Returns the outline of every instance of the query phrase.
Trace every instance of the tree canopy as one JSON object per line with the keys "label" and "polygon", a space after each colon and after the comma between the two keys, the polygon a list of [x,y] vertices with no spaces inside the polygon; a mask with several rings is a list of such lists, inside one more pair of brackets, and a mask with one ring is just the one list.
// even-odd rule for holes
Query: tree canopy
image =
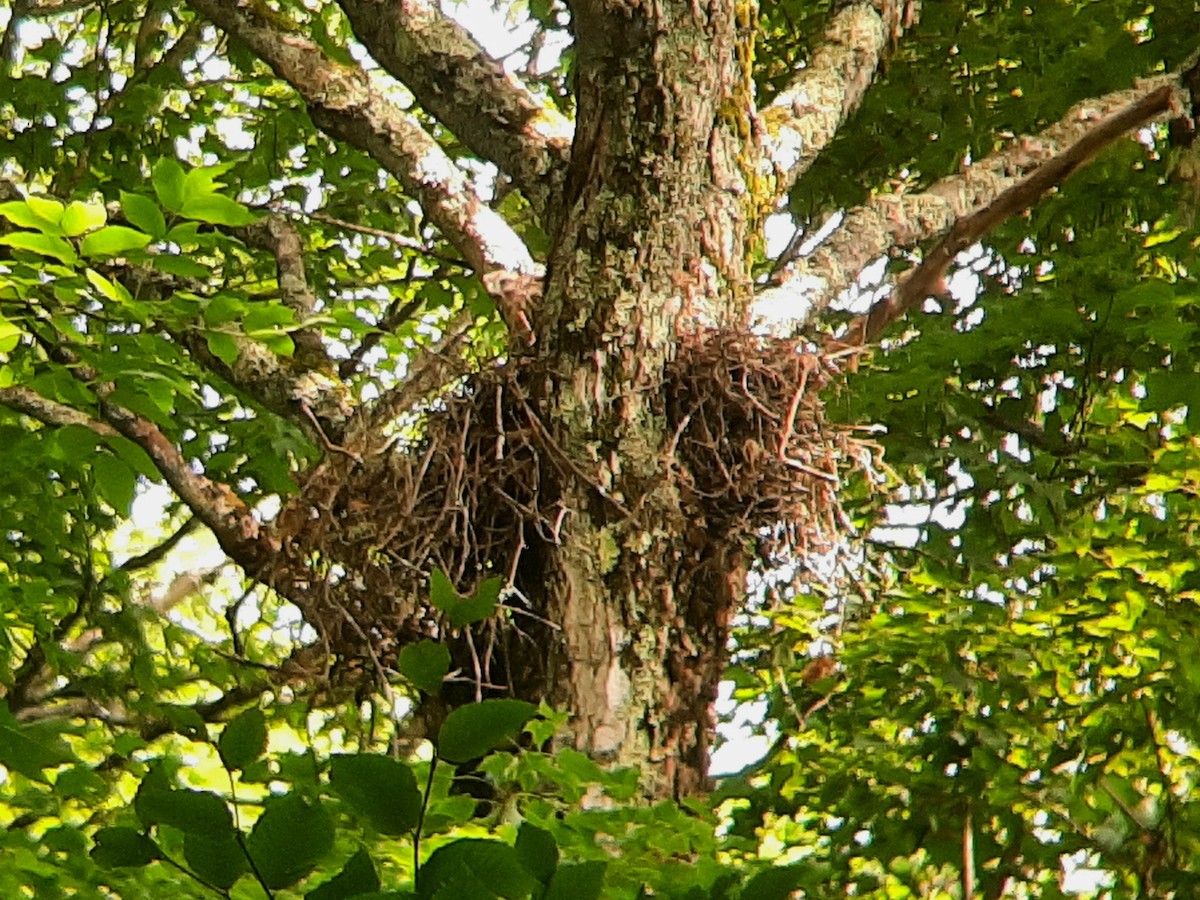
{"label": "tree canopy", "polygon": [[[1190,897],[1198,888],[1200,813],[1190,794],[1200,773],[1200,576],[1191,535],[1200,521],[1200,292],[1196,283],[1198,15],[1192,0],[972,1],[518,0],[465,4],[427,0],[102,0],[13,0],[0,33],[0,807],[0,893],[7,897],[460,898]],[[719,684],[742,737],[713,726]],[[709,771],[711,753],[739,748],[737,770]]]}

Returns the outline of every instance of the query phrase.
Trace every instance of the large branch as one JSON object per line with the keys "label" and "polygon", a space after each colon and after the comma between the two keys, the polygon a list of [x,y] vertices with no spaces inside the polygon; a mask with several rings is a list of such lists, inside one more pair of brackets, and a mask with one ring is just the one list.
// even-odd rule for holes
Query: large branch
{"label": "large branch", "polygon": [[972,246],[1006,220],[1033,206],[1044,194],[1063,182],[1100,152],[1132,129],[1141,127],[1172,108],[1172,86],[1164,85],[1103,119],[1074,143],[1035,169],[1032,173],[1003,192],[991,203],[956,221],[945,236],[925,254],[921,263],[903,277],[890,294],[872,306],[868,313],[851,322],[848,342],[859,344],[875,341],[886,328],[931,295],[940,293],[944,277],[956,255]]}
{"label": "large branch", "polygon": [[503,271],[533,272],[534,264],[523,241],[504,220],[480,199],[468,179],[419,123],[376,88],[361,68],[343,65],[333,60],[304,35],[289,29],[266,9],[236,0],[188,0],[192,7],[246,46],[294,88],[303,99],[315,124],[327,133],[368,153],[401,183],[406,192],[418,202],[429,219],[480,275]]}
{"label": "large branch", "polygon": [[[306,611],[327,594],[327,584],[310,569],[305,559],[286,552],[275,529],[260,524],[253,511],[228,485],[209,478],[199,471],[154,423],[126,409],[101,399],[99,405],[100,418],[46,398],[23,385],[0,388],[0,404],[51,427],[82,426],[105,438],[120,436],[134,442],[148,455],[158,472],[199,522],[207,526],[231,560],[243,568],[247,576],[267,586]],[[95,373],[77,365],[72,372],[85,381],[94,381]],[[57,354],[65,364],[72,358],[68,350]]]}
{"label": "large branch", "polygon": [[763,151],[777,172],[779,197],[783,197],[831,141],[846,120],[860,104],[889,48],[905,29],[915,24],[918,4],[901,0],[861,0],[850,4],[835,14],[826,30],[822,44],[814,51],[808,65],[798,72],[795,80],[760,114],[766,127]]}
{"label": "large branch", "polygon": [[440,121],[475,155],[495,163],[515,184],[545,223],[548,211],[552,212],[569,156],[572,124],[553,108],[538,100],[470,37],[462,27],[441,12],[437,3],[426,0],[338,0],[358,39],[386,70],[406,85],[422,108]]}
{"label": "large branch", "polygon": [[0,403],[46,425],[57,427],[72,425],[85,427],[104,437],[122,436],[134,442],[147,453],[162,476],[200,521],[211,529],[226,551],[240,563],[249,558],[261,561],[263,551],[271,548],[259,547],[259,526],[250,509],[228,486],[210,479],[196,471],[176,448],[153,423],[118,406],[101,403],[103,419],[96,419],[83,412],[48,399],[25,386],[0,387]]}
{"label": "large branch", "polygon": [[21,386],[0,387],[0,404],[44,424],[57,427],[72,425],[86,427],[102,437],[116,436],[118,432],[108,424],[94,419],[83,412],[44,397],[31,389]]}
{"label": "large branch", "polygon": [[[1116,92],[1077,104],[1061,120],[1036,135],[1017,138],[1006,147],[967,167],[962,173],[939,180],[922,193],[877,194],[869,202],[846,213],[843,223],[825,242],[806,258],[789,261],[755,300],[763,316],[799,328],[814,320],[840,292],[849,287],[860,270],[896,247],[913,247],[931,238],[947,234],[962,220],[993,207],[1008,191],[1016,191],[992,212],[966,226],[961,234],[977,233],[976,240],[1036,199],[1022,183],[1036,175],[1037,196],[1054,187],[1105,146],[1132,129],[1152,123],[1185,108],[1186,93],[1177,74],[1147,80],[1131,90]],[[1030,201],[1016,210],[1010,204],[1023,197]]]}

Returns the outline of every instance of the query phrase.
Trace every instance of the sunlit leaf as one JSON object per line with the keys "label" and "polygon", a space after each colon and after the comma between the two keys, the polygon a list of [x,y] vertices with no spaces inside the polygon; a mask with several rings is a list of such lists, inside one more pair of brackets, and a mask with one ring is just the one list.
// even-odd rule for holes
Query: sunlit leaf
{"label": "sunlit leaf", "polygon": [[62,214],[61,221],[61,226],[65,235],[70,236],[77,236],[104,225],[107,220],[107,212],[103,204],[86,204],[78,201],[74,201],[67,205]]}
{"label": "sunlit leaf", "polygon": [[134,227],[156,239],[160,239],[166,236],[167,230],[166,221],[160,208],[155,202],[139,194],[122,191],[120,197],[123,213],[125,217]]}
{"label": "sunlit leaf", "polygon": [[191,219],[221,225],[238,227],[251,224],[259,218],[244,206],[222,195],[213,194],[194,197],[186,201],[179,211],[181,215]]}
{"label": "sunlit leaf", "polygon": [[139,250],[150,244],[151,236],[127,227],[114,225],[104,227],[85,236],[80,246],[80,250],[85,256],[98,257],[110,257],[119,256],[132,250]]}
{"label": "sunlit leaf", "polygon": [[77,260],[77,255],[69,243],[61,238],[46,234],[24,231],[0,235],[0,245],[8,246],[56,259],[67,265],[74,265]]}
{"label": "sunlit leaf", "polygon": [[155,164],[152,173],[152,182],[158,201],[164,209],[174,212],[180,212],[184,202],[184,185],[185,173],[182,166],[174,159],[164,157]]}

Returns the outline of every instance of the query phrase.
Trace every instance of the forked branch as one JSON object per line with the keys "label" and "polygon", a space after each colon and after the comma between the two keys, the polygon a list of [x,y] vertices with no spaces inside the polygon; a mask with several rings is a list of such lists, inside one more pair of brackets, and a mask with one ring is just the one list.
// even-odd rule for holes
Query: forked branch
{"label": "forked branch", "polygon": [[513,229],[481,200],[469,180],[415,118],[389,99],[360,67],[342,65],[327,55],[316,44],[256,4],[225,0],[189,0],[191,6],[248,48],[294,88],[304,100],[316,125],[328,134],[370,154],[420,204],[427,217],[480,275],[500,270],[530,272],[534,267],[529,251]]}
{"label": "forked branch", "polygon": [[515,184],[545,223],[547,211],[553,209],[569,155],[572,128],[565,116],[538,99],[480,47],[463,28],[440,11],[438,4],[429,0],[338,0],[357,37],[380,64],[410,90],[421,107],[440,121],[474,154],[497,165]]}
{"label": "forked branch", "polygon": [[890,294],[879,301],[864,315],[854,320],[847,341],[858,344],[872,342],[889,326],[929,296],[939,293],[944,277],[956,255],[972,246],[1005,221],[1031,207],[1047,192],[1065,181],[1070,175],[1089,162],[1101,151],[1130,130],[1144,125],[1172,108],[1173,89],[1165,84],[1104,118],[1059,154],[1045,162],[982,208],[957,220],[945,235],[925,254],[921,263],[902,278]]}

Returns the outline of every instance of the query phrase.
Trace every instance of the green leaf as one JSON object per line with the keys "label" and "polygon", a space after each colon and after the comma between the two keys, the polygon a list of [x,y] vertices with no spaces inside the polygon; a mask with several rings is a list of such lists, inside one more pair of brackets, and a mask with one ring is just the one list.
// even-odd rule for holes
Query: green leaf
{"label": "green leaf", "polygon": [[246,304],[243,298],[229,293],[217,293],[202,303],[203,307],[203,318],[206,325],[210,327],[215,327],[230,322],[240,322],[246,314]]}
{"label": "green leaf", "polygon": [[187,247],[198,244],[200,240],[200,233],[201,223],[194,221],[185,221],[171,227],[166,236],[166,241],[178,244],[182,247]]}
{"label": "green leaf", "polygon": [[503,585],[503,579],[497,575],[481,582],[472,598],[465,598],[458,594],[449,579],[441,569],[434,569],[430,577],[431,604],[436,608],[446,613],[449,620],[454,627],[460,628],[475,622],[485,620],[494,614],[500,591]]}
{"label": "green leaf", "polygon": [[15,349],[19,343],[23,332],[21,328],[14,323],[0,315],[0,353],[8,353]]}
{"label": "green leaf", "polygon": [[74,201],[66,206],[61,219],[61,225],[64,233],[68,236],[77,236],[104,225],[107,220],[107,212],[103,204],[86,204],[79,201]]}
{"label": "green leaf", "polygon": [[24,201],[12,201],[0,203],[0,214],[18,227],[34,230],[48,235],[60,236],[64,233],[60,225],[63,207],[55,201],[46,201],[41,198],[31,197]]}
{"label": "green leaf", "polygon": [[6,703],[0,698],[0,763],[34,781],[48,782],[43,770],[78,761],[74,755],[60,739],[46,736],[37,727],[18,724],[9,711]]}
{"label": "green leaf", "polygon": [[542,900],[599,900],[602,895],[607,864],[603,861],[595,860],[580,863],[558,866]]}
{"label": "green leaf", "polygon": [[235,833],[217,837],[191,832],[184,837],[184,857],[190,869],[206,881],[222,889],[229,889],[249,868],[248,861]]}
{"label": "green leaf", "polygon": [[116,257],[133,250],[140,250],[151,242],[150,235],[127,227],[114,225],[102,228],[85,236],[79,249],[85,256],[98,257]]}
{"label": "green leaf", "polygon": [[449,762],[462,763],[483,756],[504,742],[510,740],[519,734],[526,722],[536,714],[536,707],[528,702],[512,699],[492,699],[454,709],[447,717],[440,730],[437,743],[438,756]]}
{"label": "green leaf", "polygon": [[167,225],[162,212],[158,205],[148,198],[138,194],[121,191],[120,200],[125,218],[134,226],[141,231],[150,235],[155,239],[163,239],[167,233]]}
{"label": "green leaf", "polygon": [[520,827],[514,847],[521,862],[530,873],[541,882],[546,883],[553,877],[557,868],[559,853],[557,844],[553,836],[547,831],[536,826],[529,822],[523,822]]}
{"label": "green leaf", "polygon": [[132,302],[132,297],[123,285],[111,281],[104,276],[89,267],[85,272],[85,276],[90,284],[105,298],[115,303],[126,304]]}
{"label": "green leaf", "polygon": [[473,883],[484,886],[496,896],[516,900],[527,897],[539,888],[538,882],[522,865],[516,851],[505,843],[483,839],[462,839],[440,847],[435,851],[421,868],[417,882],[418,897],[455,896],[455,886],[462,883],[464,888]]}
{"label": "green leaf", "polygon": [[242,320],[242,325],[246,334],[254,336],[264,336],[278,334],[281,328],[293,326],[295,322],[294,310],[277,303],[260,303],[252,306],[246,311]]}
{"label": "green leaf", "polygon": [[151,261],[154,268],[168,274],[189,278],[208,280],[213,274],[211,267],[204,266],[183,255],[173,255],[166,253],[161,253],[152,257]]}
{"label": "green leaf", "polygon": [[405,645],[399,654],[398,667],[401,674],[417,688],[431,695],[436,695],[440,692],[444,679],[451,669],[451,659],[449,651],[442,643],[430,640],[423,640],[417,643]]}
{"label": "green leaf", "polygon": [[380,882],[372,861],[365,848],[360,848],[356,854],[346,863],[338,874],[305,895],[306,900],[342,900],[376,892],[380,889]]}
{"label": "green leaf", "polygon": [[232,335],[222,332],[209,331],[205,333],[206,342],[209,350],[218,358],[227,364],[232,366],[237,360],[240,352],[237,339]]}
{"label": "green leaf", "polygon": [[187,200],[178,212],[187,218],[208,223],[234,227],[252,224],[258,220],[258,216],[241,204],[229,198],[216,194],[200,196]]}
{"label": "green leaf", "polygon": [[225,801],[215,794],[204,791],[172,788],[161,770],[154,770],[144,778],[134,799],[134,808],[143,826],[168,825],[186,833],[193,833],[215,838],[230,836],[234,830],[231,813]]}
{"label": "green leaf", "polygon": [[257,339],[272,352],[279,356],[290,357],[294,355],[295,347],[293,339],[287,334],[277,334],[269,336],[256,336]]}
{"label": "green leaf", "polygon": [[135,472],[124,462],[109,454],[99,454],[91,461],[97,490],[113,510],[126,516],[129,512],[136,494],[137,481]]}
{"label": "green leaf", "polygon": [[330,787],[357,812],[365,816],[380,833],[393,836],[404,834],[415,828],[419,820],[422,797],[411,768],[398,760],[378,754],[340,754],[333,757],[330,769]]}
{"label": "green leaf", "polygon": [[182,185],[182,196],[185,204],[197,199],[212,195],[222,186],[216,179],[233,168],[234,164],[231,161],[214,165],[194,167],[187,171]]}
{"label": "green leaf", "polygon": [[743,900],[788,900],[802,883],[804,873],[799,865],[777,867],[758,873],[744,886],[739,896]]}
{"label": "green leaf", "polygon": [[65,209],[63,204],[56,199],[32,195],[26,197],[26,203],[37,217],[56,226],[60,225]]}
{"label": "green leaf", "polygon": [[152,172],[152,182],[156,195],[161,206],[169,211],[178,213],[182,208],[184,200],[184,194],[183,189],[185,177],[185,173],[183,168],[177,160],[169,158],[162,158],[155,165]]}
{"label": "green leaf", "polygon": [[334,837],[333,825],[324,809],[317,803],[311,803],[293,793],[268,800],[264,812],[255,824],[247,842],[247,849],[267,887],[274,890],[289,887],[311,872],[332,848]]}
{"label": "green leaf", "polygon": [[95,844],[90,853],[91,858],[103,868],[132,867],[141,867],[161,858],[162,854],[157,845],[151,838],[135,829],[127,827],[107,827],[99,830],[95,836]]}
{"label": "green leaf", "polygon": [[223,763],[229,770],[242,769],[260,757],[266,749],[267,735],[264,713],[257,707],[252,707],[239,714],[226,725],[218,740],[218,750]]}
{"label": "green leaf", "polygon": [[6,235],[0,236],[0,245],[10,246],[16,249],[28,251],[39,255],[56,259],[65,265],[72,266],[76,263],[78,258],[74,250],[69,243],[61,238],[49,235],[26,231],[21,231]]}

